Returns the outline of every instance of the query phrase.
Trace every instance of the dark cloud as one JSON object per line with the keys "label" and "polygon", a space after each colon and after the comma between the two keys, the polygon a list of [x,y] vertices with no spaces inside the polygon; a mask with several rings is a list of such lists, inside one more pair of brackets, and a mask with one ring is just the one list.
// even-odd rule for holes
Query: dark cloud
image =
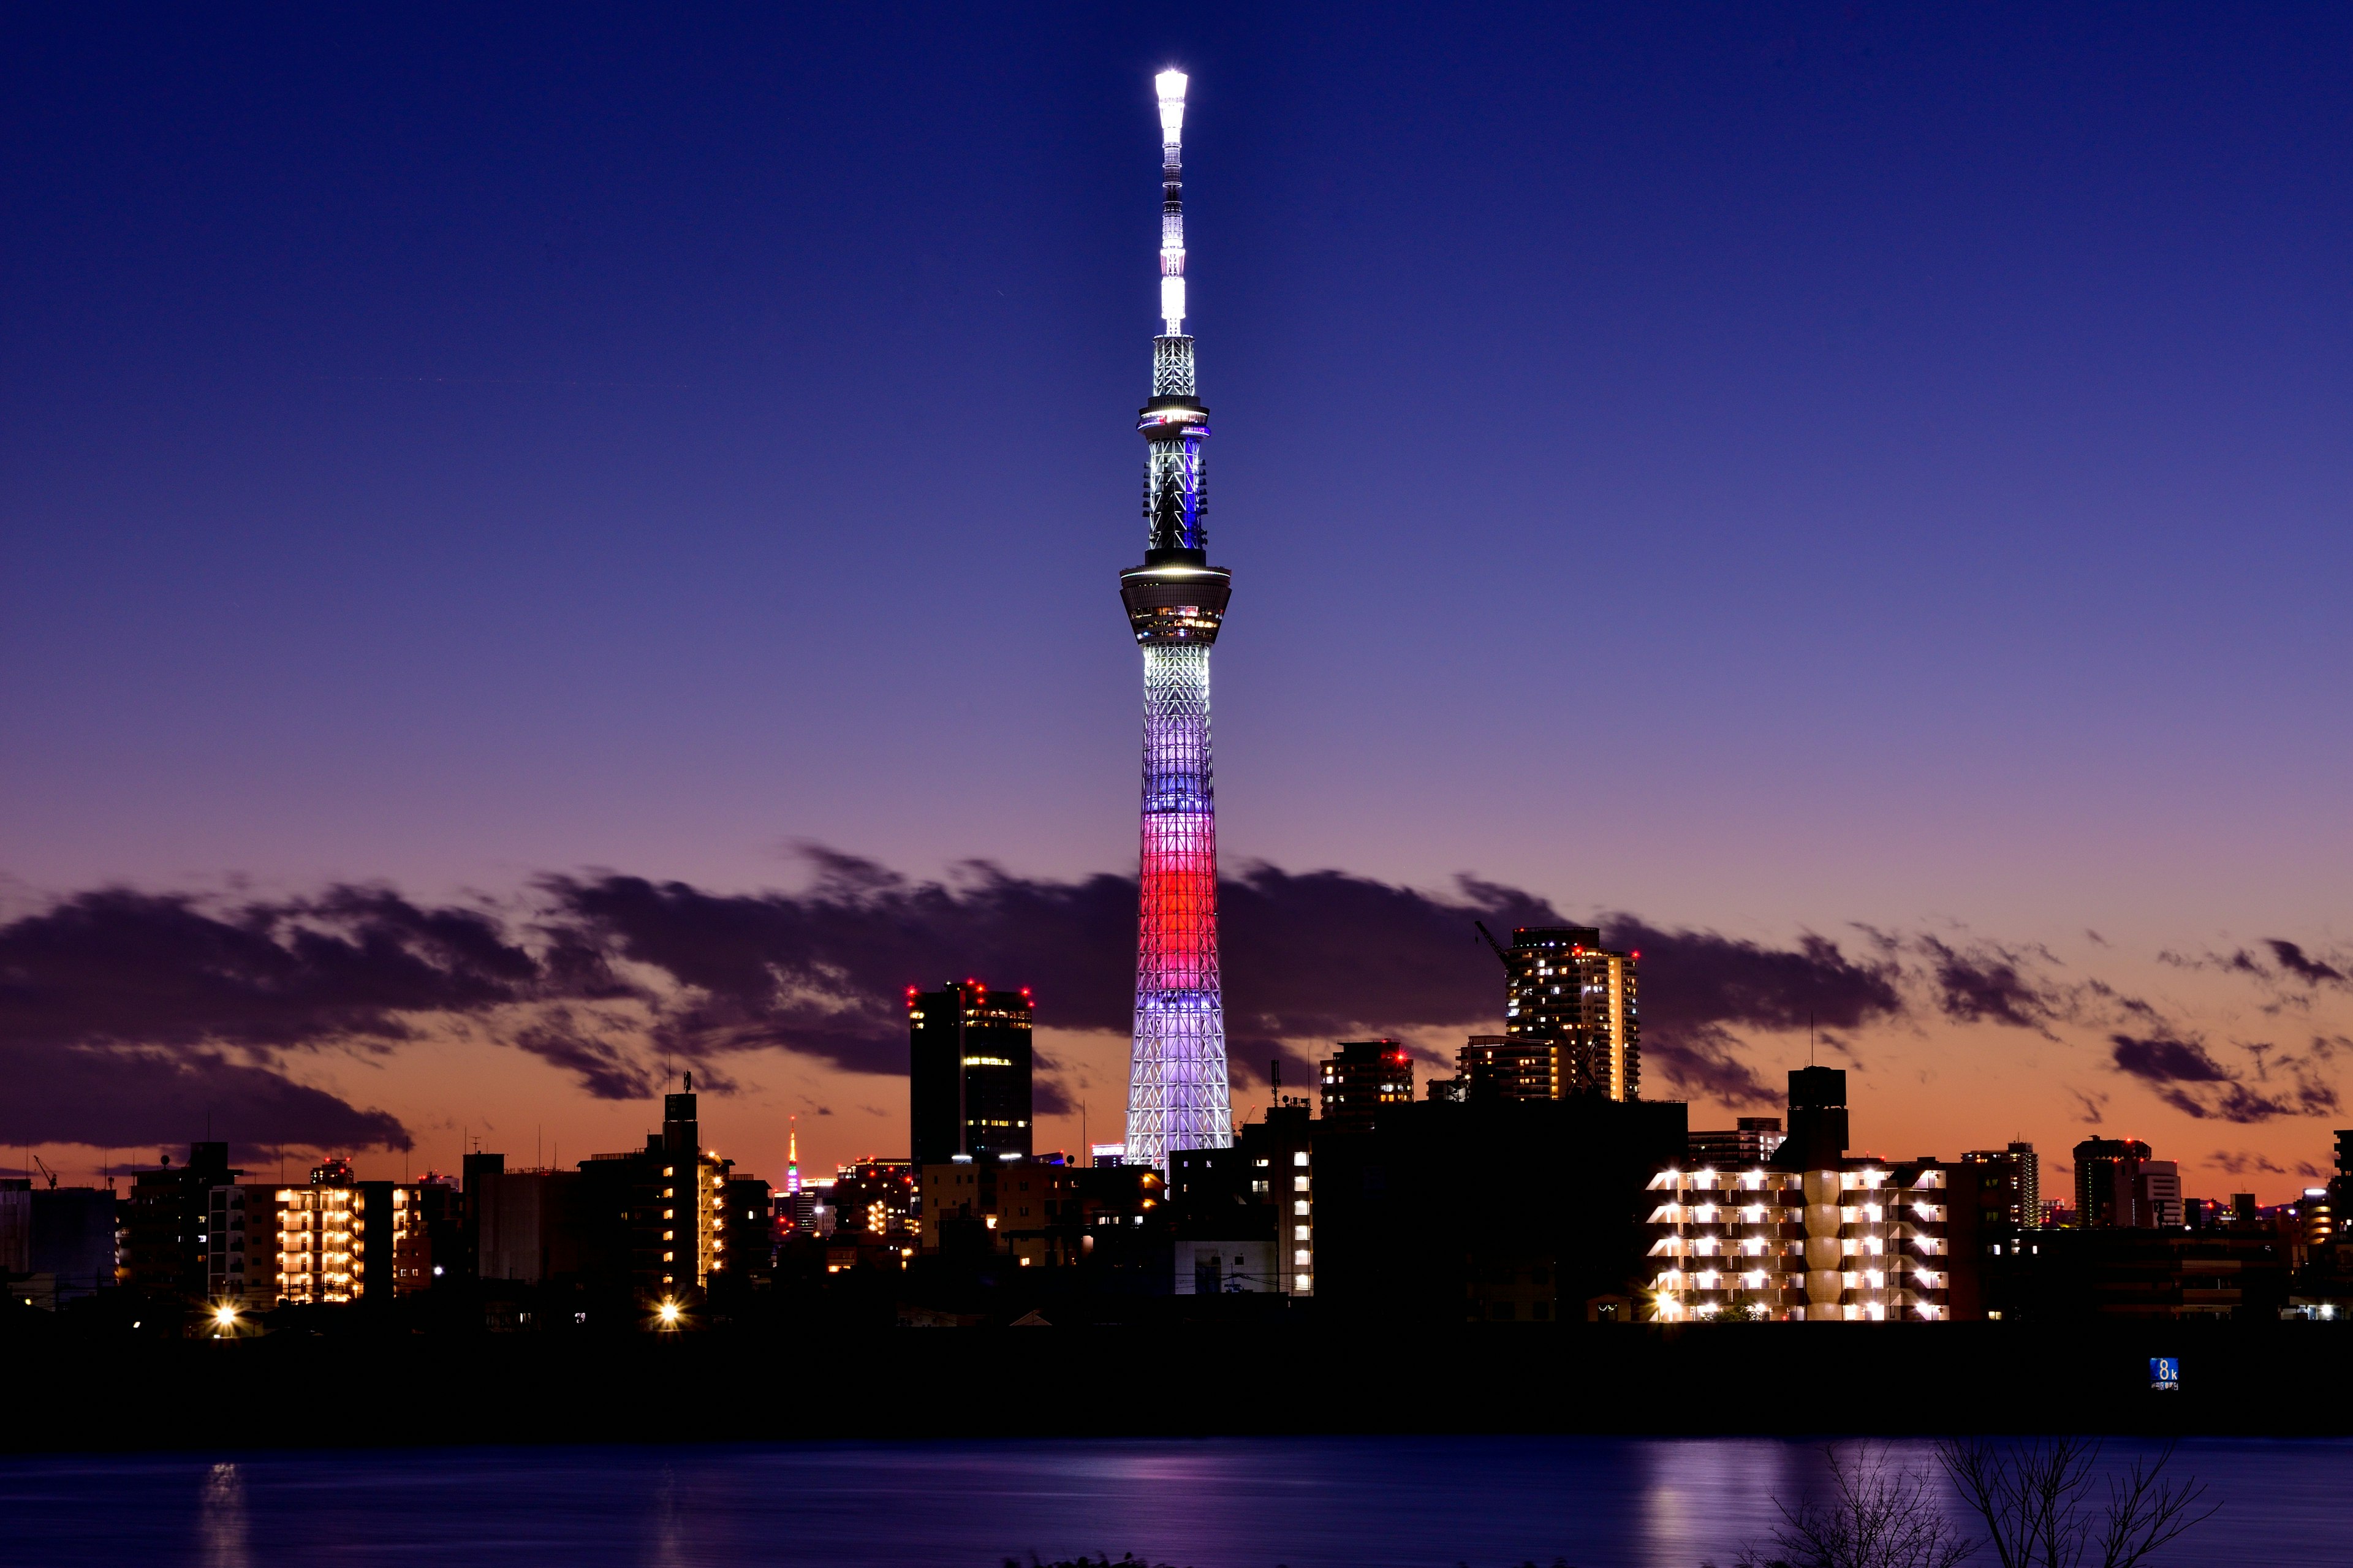
{"label": "dark cloud", "polygon": [[1946,1016],[1962,1023],[1990,1023],[2035,1031],[2050,1037],[2049,1025],[2063,1009],[2064,997],[2030,979],[2022,971],[2022,952],[1987,944],[1965,952],[1932,936],[1923,936],[1919,943],[1930,957],[1930,970],[1939,1008]]}
{"label": "dark cloud", "polygon": [[379,1110],[360,1109],[330,1093],[295,1082],[278,1072],[228,1059],[212,1049],[111,1049],[9,1042],[0,1047],[0,1141],[29,1144],[68,1142],[116,1149],[175,1144],[209,1134],[231,1143],[239,1159],[284,1147],[349,1151],[411,1146],[410,1135],[396,1119]]}
{"label": "dark cloud", "polygon": [[2322,984],[2348,984],[2348,977],[2345,973],[2327,963],[2309,958],[2297,943],[2281,939],[2265,939],[2263,945],[2269,948],[2280,967],[2309,986],[2316,986]]}
{"label": "dark cloud", "polygon": [[571,1009],[555,1006],[507,1037],[511,1044],[573,1074],[582,1088],[594,1098],[618,1100],[643,1100],[655,1094],[659,1079],[625,1043],[615,1041],[600,1031],[596,1021],[576,1016]]}
{"label": "dark cloud", "polygon": [[2250,1124],[2284,1116],[2328,1114],[2338,1108],[2336,1089],[2320,1078],[2316,1066],[2326,1051],[2302,1057],[2276,1052],[2263,1044],[2245,1048],[2253,1062],[2252,1073],[2234,1072],[2215,1058],[2199,1041],[2168,1037],[2141,1037],[2120,1034],[2111,1036],[2114,1067],[2144,1083],[2167,1103],[2192,1117]]}
{"label": "dark cloud", "polygon": [[1894,960],[1852,958],[1828,939],[1810,934],[1783,949],[1707,931],[1654,927],[1638,917],[1617,912],[1602,918],[1605,942],[1641,953],[1642,1048],[1646,1072],[1656,1069],[1674,1089],[1734,1104],[1777,1104],[1781,1089],[1757,1074],[1738,1055],[1738,1030],[1851,1030],[1901,1016],[1906,1011]]}
{"label": "dark cloud", "polygon": [[2211,1157],[2211,1163],[2232,1175],[2253,1173],[2285,1173],[2284,1170],[2269,1157],[2259,1152],[2244,1151],[2216,1151]]}
{"label": "dark cloud", "polygon": [[286,1053],[333,1044],[379,1049],[411,1037],[406,1015],[431,1011],[475,1012],[543,993],[554,974],[576,986],[591,979],[584,956],[554,944],[537,956],[511,941],[495,919],[475,910],[422,909],[383,889],[339,887],[314,897],[216,909],[193,897],[111,889],[81,894],[0,927],[0,1047],[11,1092],[0,1099],[0,1135],[20,1142],[121,1142],[186,1140],[210,1110],[215,1129],[254,1146],[403,1147],[407,1135],[396,1120],[295,1082],[280,1069]]}
{"label": "dark cloud", "polygon": [[[1136,888],[1133,878],[1026,879],[978,860],[925,880],[820,847],[804,847],[807,882],[795,890],[729,893],[613,873],[548,878],[519,912],[420,906],[380,888],[334,888],[314,898],[236,902],[114,889],[82,895],[0,928],[0,1040],[20,1079],[67,1082],[90,1064],[121,1063],[118,1093],[95,1092],[85,1116],[59,1117],[54,1101],[9,1097],[0,1135],[51,1140],[62,1126],[144,1125],[152,1109],[191,1102],[167,1083],[216,1085],[226,1111],[253,1115],[253,1140],[351,1147],[405,1136],[390,1119],[300,1087],[285,1071],[294,1053],[325,1047],[383,1051],[444,1018],[554,1065],[598,1099],[642,1100],[670,1067],[691,1067],[712,1092],[726,1091],[725,1058],[776,1048],[866,1074],[904,1071],[903,988],[968,977],[1032,990],[1044,1027],[1124,1033],[1131,1022]],[[1433,893],[1332,870],[1295,872],[1255,862],[1221,883],[1225,994],[1237,1086],[1263,1087],[1266,1062],[1282,1059],[1287,1087],[1312,1093],[1314,1058],[1329,1040],[1385,1035],[1409,1040],[1432,1068],[1450,1062],[1461,1033],[1494,1025],[1501,1012],[1501,971],[1472,928],[1570,923],[1542,898],[1472,878]],[[1736,1104],[1777,1103],[1778,1073],[1751,1064],[1746,1039],[1815,1027],[1851,1060],[1855,1032],[1910,1015],[1907,993],[1957,1021],[2043,1029],[2063,1005],[2016,950],[1866,931],[1859,951],[1814,934],[1779,946],[1620,914],[1600,917],[1605,942],[1642,953],[1645,1086]],[[2259,1055],[2236,1073],[2157,1026],[2149,1009],[2087,980],[2081,991],[2145,1019],[2118,1047],[2117,1068],[2216,1118],[2250,1121],[2335,1102],[2306,1058]],[[1051,1069],[1040,1073],[1041,1110],[1066,1103],[1072,1090]]]}

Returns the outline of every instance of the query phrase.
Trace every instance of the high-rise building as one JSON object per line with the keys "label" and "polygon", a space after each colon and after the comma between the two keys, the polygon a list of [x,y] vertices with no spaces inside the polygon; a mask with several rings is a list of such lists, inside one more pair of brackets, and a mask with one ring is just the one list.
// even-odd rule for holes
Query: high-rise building
{"label": "high-rise building", "polygon": [[2327,1184],[2333,1217],[2341,1232],[2353,1217],[2353,1130],[2337,1130],[2335,1133],[2335,1173]]}
{"label": "high-rise building", "polygon": [[206,1300],[208,1305],[240,1310],[265,1310],[276,1304],[279,1293],[280,1225],[277,1184],[248,1183],[216,1185],[208,1192],[208,1216],[204,1231],[206,1279]]}
{"label": "high-rise building", "polygon": [[917,1166],[961,1158],[986,1160],[1028,1156],[1032,1151],[1033,1009],[1029,991],[992,991],[976,980],[920,993],[910,987],[907,996],[911,1044],[910,1120],[912,1156]]}
{"label": "high-rise building", "polygon": [[1148,453],[1144,500],[1148,541],[1144,564],[1122,572],[1121,595],[1144,662],[1145,706],[1137,976],[1124,1150],[1126,1163],[1164,1168],[1170,1150],[1228,1146],[1232,1141],[1230,1087],[1222,1012],[1217,921],[1217,872],[1209,706],[1209,656],[1229,600],[1230,572],[1208,563],[1204,523],[1203,446],[1208,432],[1208,411],[1198,396],[1192,338],[1186,333],[1186,247],[1181,200],[1180,155],[1187,76],[1172,68],[1155,78],[1163,141],[1160,313],[1164,329],[1155,341],[1152,393],[1139,417]]}
{"label": "high-rise building", "polygon": [[1338,1127],[1369,1128],[1381,1107],[1412,1102],[1414,1095],[1414,1067],[1409,1051],[1398,1040],[1341,1041],[1335,1054],[1321,1063],[1322,1119]]}
{"label": "high-rise building", "polygon": [[1965,1152],[1961,1157],[1962,1163],[1978,1167],[1983,1218],[1988,1225],[2008,1226],[2012,1231],[2037,1228],[2042,1225],[2043,1211],[2039,1181],[2039,1159],[2031,1142],[2012,1142],[2005,1149]]}
{"label": "high-rise building", "polygon": [[1593,1093],[1619,1100],[1640,1099],[1637,953],[1604,950],[1598,928],[1515,928],[1511,949],[1495,948],[1507,973],[1505,1035],[1515,1041],[1557,1041],[1561,1057],[1556,1098]]}
{"label": "high-rise building", "polygon": [[2072,1150],[2075,1167],[2076,1229],[2130,1228],[2138,1225],[2137,1192],[2141,1163],[2151,1158],[2151,1146],[2139,1141],[2092,1138],[2082,1141]]}

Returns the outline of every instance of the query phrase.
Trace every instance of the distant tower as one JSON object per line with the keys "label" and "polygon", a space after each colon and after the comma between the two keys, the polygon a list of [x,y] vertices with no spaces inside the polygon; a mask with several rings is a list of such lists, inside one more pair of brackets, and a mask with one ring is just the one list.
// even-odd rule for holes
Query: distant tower
{"label": "distant tower", "polygon": [[797,1162],[797,1117],[788,1118],[788,1155],[785,1187],[787,1197],[797,1196],[802,1189]]}
{"label": "distant tower", "polygon": [[1208,414],[1197,396],[1192,338],[1186,333],[1185,240],[1181,203],[1180,151],[1187,76],[1171,68],[1155,78],[1163,141],[1160,310],[1165,328],[1155,342],[1152,394],[1139,418],[1148,452],[1144,503],[1148,530],[1145,564],[1122,572],[1121,593],[1144,659],[1145,707],[1137,980],[1124,1152],[1125,1163],[1166,1168],[1171,1150],[1229,1146],[1232,1139],[1229,1080],[1222,1016],[1217,928],[1217,879],[1209,719],[1209,655],[1229,598],[1230,573],[1208,564],[1203,522],[1202,454]]}

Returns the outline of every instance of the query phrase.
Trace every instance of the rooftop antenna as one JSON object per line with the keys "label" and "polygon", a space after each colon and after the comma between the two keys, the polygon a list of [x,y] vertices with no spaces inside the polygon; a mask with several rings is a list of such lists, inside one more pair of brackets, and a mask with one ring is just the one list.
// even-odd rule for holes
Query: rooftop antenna
{"label": "rooftop antenna", "polygon": [[1279,1108],[1282,1103],[1280,1069],[1281,1061],[1279,1057],[1270,1060],[1270,1080],[1272,1107]]}

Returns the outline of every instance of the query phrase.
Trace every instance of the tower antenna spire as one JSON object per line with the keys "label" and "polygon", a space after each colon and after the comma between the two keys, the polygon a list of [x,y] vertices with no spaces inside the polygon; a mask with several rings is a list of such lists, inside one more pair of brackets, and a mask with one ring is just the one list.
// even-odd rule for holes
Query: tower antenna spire
{"label": "tower antenna spire", "polygon": [[1208,412],[1198,395],[1193,338],[1187,333],[1187,252],[1181,187],[1181,142],[1188,78],[1173,67],[1155,78],[1162,144],[1159,334],[1155,338],[1152,388],[1137,426],[1147,442],[1145,563],[1122,572],[1121,593],[1143,658],[1145,687],[1137,983],[1124,1151],[1126,1163],[1166,1168],[1171,1150],[1229,1146],[1232,1136],[1230,1081],[1223,1026],[1217,927],[1217,879],[1208,699],[1209,656],[1230,596],[1230,573],[1208,563],[1202,463]]}

